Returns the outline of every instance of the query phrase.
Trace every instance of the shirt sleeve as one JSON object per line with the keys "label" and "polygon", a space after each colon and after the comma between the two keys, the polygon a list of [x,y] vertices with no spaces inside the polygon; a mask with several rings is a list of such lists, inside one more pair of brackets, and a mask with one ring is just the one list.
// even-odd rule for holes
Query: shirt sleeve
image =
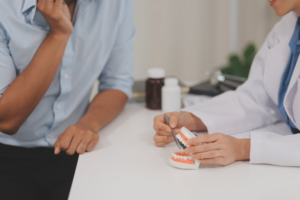
{"label": "shirt sleeve", "polygon": [[9,40],[5,30],[0,22],[0,98],[9,85],[14,81],[17,75],[16,72],[12,58],[10,54],[10,51],[8,46],[8,42]]}
{"label": "shirt sleeve", "polygon": [[113,49],[106,65],[99,78],[100,83],[99,87],[99,91],[110,89],[117,89],[125,93],[130,100],[132,93],[134,62],[133,56],[134,54],[134,40],[136,32],[134,22],[134,8],[132,0],[122,2],[124,3],[123,11],[122,12],[123,18],[120,25],[116,41]]}

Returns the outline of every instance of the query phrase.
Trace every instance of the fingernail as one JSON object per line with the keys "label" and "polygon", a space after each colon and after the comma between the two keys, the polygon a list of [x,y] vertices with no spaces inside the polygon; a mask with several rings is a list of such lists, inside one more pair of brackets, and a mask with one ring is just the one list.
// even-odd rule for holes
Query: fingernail
{"label": "fingernail", "polygon": [[196,158],[196,155],[192,154],[194,155],[191,155],[192,158]]}
{"label": "fingernail", "polygon": [[192,144],[192,143],[189,139],[186,143],[190,145]]}
{"label": "fingernail", "polygon": [[185,150],[186,153],[189,153],[190,151],[189,147],[188,149],[187,147]]}
{"label": "fingernail", "polygon": [[176,123],[175,122],[171,122],[171,127],[174,128],[176,127]]}
{"label": "fingernail", "polygon": [[54,153],[54,154],[58,154],[59,153],[59,149],[60,148],[56,147]]}

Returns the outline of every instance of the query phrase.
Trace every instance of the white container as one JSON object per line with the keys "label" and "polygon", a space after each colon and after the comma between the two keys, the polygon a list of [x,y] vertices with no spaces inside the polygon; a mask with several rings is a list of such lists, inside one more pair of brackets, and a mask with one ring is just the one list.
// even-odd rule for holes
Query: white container
{"label": "white container", "polygon": [[181,89],[178,84],[178,79],[174,78],[166,78],[162,90],[162,109],[164,113],[169,112],[175,112],[175,111],[179,112],[181,109]]}

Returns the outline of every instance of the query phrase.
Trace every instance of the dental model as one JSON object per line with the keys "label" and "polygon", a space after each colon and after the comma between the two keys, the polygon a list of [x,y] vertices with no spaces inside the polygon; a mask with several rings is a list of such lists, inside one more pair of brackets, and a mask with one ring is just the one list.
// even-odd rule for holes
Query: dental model
{"label": "dental model", "polygon": [[[169,164],[174,167],[182,169],[198,169],[200,165],[200,162],[190,157],[190,155],[183,150],[176,150],[178,151],[173,151],[171,158],[169,160]],[[190,146],[186,142],[190,139],[196,137],[194,134],[184,127],[182,127],[180,133],[176,135],[176,137],[179,141],[180,145],[185,149]]]}

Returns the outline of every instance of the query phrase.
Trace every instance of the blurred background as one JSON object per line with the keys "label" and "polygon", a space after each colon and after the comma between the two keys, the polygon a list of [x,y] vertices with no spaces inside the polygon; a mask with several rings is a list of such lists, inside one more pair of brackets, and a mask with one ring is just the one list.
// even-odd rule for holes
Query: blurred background
{"label": "blurred background", "polygon": [[228,57],[233,53],[241,54],[248,43],[254,43],[258,50],[262,44],[268,33],[279,19],[269,5],[268,0],[252,0],[248,1],[244,0],[134,0],[135,4],[135,20],[137,31],[137,35],[135,43],[135,80],[145,80],[147,76],[147,69],[152,68],[162,68],[166,70],[167,76],[176,76],[182,81],[197,82],[205,79],[204,72],[224,67],[228,64]]}

